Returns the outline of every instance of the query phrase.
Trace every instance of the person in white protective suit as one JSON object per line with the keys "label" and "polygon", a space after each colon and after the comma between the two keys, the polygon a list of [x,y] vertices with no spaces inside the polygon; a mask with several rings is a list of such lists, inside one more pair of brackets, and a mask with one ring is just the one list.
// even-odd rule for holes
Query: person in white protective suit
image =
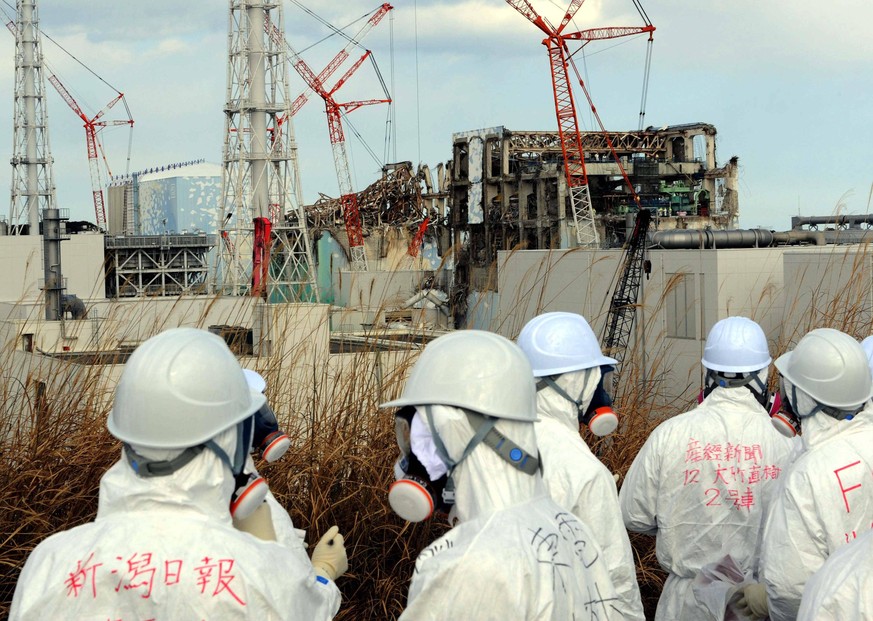
{"label": "person in white protective suit", "polygon": [[225,619],[331,619],[337,613],[341,598],[334,581],[348,567],[343,541],[333,526],[315,548],[311,561],[283,544],[261,539],[232,526],[247,530],[246,517],[269,524],[269,510],[260,509],[249,516],[231,516],[232,497],[251,476],[243,469],[251,446],[255,415],[265,403],[264,394],[250,389],[238,362],[222,339],[198,328],[173,328],[147,340],[133,352],[120,378],[108,423],[109,432],[122,442],[122,457],[101,478],[97,516],[94,521],[54,535],[41,542],[29,556],[20,575],[11,604],[11,621],[54,619]]}
{"label": "person in white protective suit", "polygon": [[535,388],[531,367],[518,345],[492,332],[465,330],[442,335],[427,345],[412,370],[400,397],[381,406],[401,408],[394,413],[401,456],[395,467],[397,478],[389,490],[389,504],[400,517],[417,523],[439,512],[447,512],[453,528],[418,554],[402,620],[501,619],[549,621],[621,619],[604,556],[590,529],[549,497],[540,474],[534,425],[536,418]]}
{"label": "person in white protective suit", "polygon": [[870,403],[873,381],[864,349],[853,337],[832,328],[814,329],[799,340],[796,348],[777,359],[775,365],[781,375],[782,400],[787,410],[799,419],[802,432],[802,447],[780,482],[765,518],[760,563],[760,581],[744,587],[742,603],[747,607],[752,618],[770,617],[773,621],[786,621],[797,616],[804,587],[810,576],[822,566],[830,554],[873,527],[873,407]]}
{"label": "person in white protective suit", "polygon": [[870,530],[831,554],[825,563],[807,582],[804,589],[797,619],[801,621],[868,621],[873,618],[873,530]]}
{"label": "person in white protective suit", "polygon": [[723,617],[728,606],[738,599],[731,584],[720,602],[699,601],[692,587],[710,566],[726,560],[742,576],[752,576],[756,565],[756,547],[764,506],[792,451],[792,441],[775,430],[767,409],[772,399],[767,389],[768,368],[772,360],[764,332],[756,322],[744,317],[730,317],[716,323],[707,336],[702,363],[706,375],[702,401],[695,409],[667,420],[656,427],[635,458],[620,489],[619,498],[625,526],[632,531],[655,535],[657,560],[668,575],[656,611],[656,620],[699,620]]}
{"label": "person in white protective suit", "polygon": [[517,342],[529,359],[537,384],[537,413],[540,420],[535,424],[537,443],[542,459],[543,478],[552,498],[590,527],[602,549],[618,598],[615,606],[625,620],[645,619],[637,580],[633,551],[622,518],[615,479],[612,474],[591,451],[579,433],[580,423],[584,423],[598,436],[608,435],[617,428],[617,419],[611,407],[609,375],[617,361],[603,355],[596,337],[585,318],[578,314],[563,312],[548,312],[533,318],[522,329]]}
{"label": "person in white protective suit", "polygon": [[[247,489],[253,490],[247,494],[243,491],[247,504],[254,504],[258,507],[252,511],[263,515],[260,519],[251,518],[243,520],[234,519],[235,526],[266,540],[274,540],[288,546],[306,558],[305,530],[295,528],[289,514],[281,505],[269,489],[264,492],[257,486],[267,487],[258,473],[251,452],[247,457],[244,471],[254,475]],[[286,434],[279,429],[276,417],[269,404],[265,403],[261,408],[255,418],[254,446],[263,460],[269,463],[279,460],[287,451],[290,446],[290,440]],[[262,375],[250,369],[243,369],[249,388],[257,392],[265,393],[266,381]],[[268,511],[271,521],[262,518]],[[262,503],[267,504],[266,508],[258,505]],[[244,509],[243,514],[249,513]],[[236,494],[240,496],[239,489]]]}

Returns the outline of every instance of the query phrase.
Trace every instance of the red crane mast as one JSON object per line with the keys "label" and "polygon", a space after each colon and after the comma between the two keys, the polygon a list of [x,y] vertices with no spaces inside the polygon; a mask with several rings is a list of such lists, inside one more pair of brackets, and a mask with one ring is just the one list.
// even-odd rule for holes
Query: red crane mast
{"label": "red crane mast", "polygon": [[[595,247],[599,245],[599,237],[594,222],[594,215],[575,104],[568,73],[568,65],[573,64],[567,41],[586,41],[615,38],[645,33],[649,33],[650,40],[655,28],[646,18],[646,26],[605,27],[566,33],[565,29],[585,0],[572,0],[559,26],[555,27],[537,13],[528,0],[505,0],[547,36],[541,43],[546,46],[549,58],[559,137],[564,161],[564,170],[576,232],[577,245],[585,247]],[[591,104],[592,111],[596,114],[595,107]]]}
{"label": "red crane mast", "polygon": [[98,159],[102,159],[111,178],[111,172],[104,152],[97,136],[98,132],[108,126],[133,126],[133,119],[107,121],[102,119],[103,115],[125,97],[121,92],[95,115],[89,118],[56,75],[51,75],[48,80],[75,114],[81,118],[84,124],[86,139],[87,154],[89,165],[96,222],[100,229],[105,231],[107,225],[101,173]]}
{"label": "red crane mast", "polygon": [[[392,99],[376,99],[353,101],[341,103],[336,101],[335,94],[372,53],[367,49],[331,88],[324,83],[349,56],[349,50],[370,30],[377,25],[386,14],[394,8],[389,4],[384,2],[373,14],[362,28],[344,49],[340,51],[317,76],[286,40],[285,44],[292,59],[292,65],[308,86],[310,91],[317,93],[324,101],[328,125],[329,136],[332,147],[340,194],[340,201],[350,249],[352,267],[353,271],[364,271],[368,269],[363,237],[362,225],[357,196],[352,187],[345,137],[342,124],[342,114],[350,112],[364,106],[382,103],[390,103]],[[307,100],[309,91],[296,98],[292,105],[291,114],[296,113]]]}

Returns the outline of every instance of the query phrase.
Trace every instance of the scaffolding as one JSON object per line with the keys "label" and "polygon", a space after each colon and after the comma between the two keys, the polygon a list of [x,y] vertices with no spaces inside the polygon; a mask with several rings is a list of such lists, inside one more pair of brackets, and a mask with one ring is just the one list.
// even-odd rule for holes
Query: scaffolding
{"label": "scaffolding", "polygon": [[269,275],[264,290],[253,292],[272,302],[317,302],[314,260],[301,199],[296,146],[290,116],[290,100],[288,88],[288,58],[284,41],[284,24],[281,4],[270,0],[230,0],[227,94],[222,182],[222,204],[218,225],[220,239],[214,285],[216,291],[230,295],[252,295],[255,242],[254,223],[256,219],[269,219],[272,231],[267,257]]}
{"label": "scaffolding", "polygon": [[156,296],[200,295],[208,293],[208,253],[216,244],[215,235],[198,234],[194,235],[150,235],[105,237],[106,267],[106,295],[110,298]]}

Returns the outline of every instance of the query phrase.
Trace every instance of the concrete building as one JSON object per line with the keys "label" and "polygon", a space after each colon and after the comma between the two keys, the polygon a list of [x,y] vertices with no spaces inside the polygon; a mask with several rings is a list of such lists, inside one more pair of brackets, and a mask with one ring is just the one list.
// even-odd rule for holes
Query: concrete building
{"label": "concrete building", "polygon": [[114,235],[150,235],[200,233],[216,234],[218,227],[221,193],[221,166],[200,160],[160,166],[113,179],[108,192],[108,233]]}

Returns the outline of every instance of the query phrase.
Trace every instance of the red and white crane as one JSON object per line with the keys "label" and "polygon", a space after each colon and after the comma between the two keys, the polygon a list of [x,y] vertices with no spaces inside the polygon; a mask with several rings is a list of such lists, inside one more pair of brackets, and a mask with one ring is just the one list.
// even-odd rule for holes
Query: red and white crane
{"label": "red and white crane", "polygon": [[[565,33],[565,29],[585,0],[572,0],[560,24],[556,27],[536,12],[528,0],[505,0],[547,36],[542,42],[546,47],[549,57],[559,136],[564,162],[564,170],[576,232],[577,244],[582,247],[595,247],[599,245],[599,237],[594,221],[594,215],[575,104],[567,67],[572,65],[578,77],[568,46],[567,41],[582,41],[583,45],[593,41],[648,33],[650,40],[655,29],[636,0],[634,2],[646,25],[640,26],[604,27]],[[580,82],[592,111],[606,134],[592,101],[580,78]],[[622,168],[622,173],[633,193],[633,188]]]}
{"label": "red and white crane", "polygon": [[105,232],[107,225],[101,170],[98,160],[102,159],[104,165],[110,178],[112,174],[109,164],[102,146],[98,138],[98,132],[109,126],[133,126],[134,120],[130,118],[128,109],[128,120],[104,120],[103,116],[118,103],[124,100],[124,94],[119,92],[104,108],[91,118],[86,114],[56,75],[51,75],[48,79],[66,103],[83,122],[86,136],[86,143],[96,221],[97,226]]}
{"label": "red and white crane", "polygon": [[368,268],[357,196],[352,187],[345,136],[342,124],[342,115],[364,106],[391,102],[391,98],[353,101],[341,103],[336,101],[335,94],[373,53],[367,49],[331,88],[325,83],[350,56],[349,51],[394,8],[389,3],[383,3],[369,18],[361,29],[317,76],[289,43],[285,43],[294,68],[308,86],[308,90],[293,101],[290,114],[295,114],[307,100],[311,90],[321,97],[324,102],[340,194],[340,202],[349,244],[352,270],[366,272]]}

